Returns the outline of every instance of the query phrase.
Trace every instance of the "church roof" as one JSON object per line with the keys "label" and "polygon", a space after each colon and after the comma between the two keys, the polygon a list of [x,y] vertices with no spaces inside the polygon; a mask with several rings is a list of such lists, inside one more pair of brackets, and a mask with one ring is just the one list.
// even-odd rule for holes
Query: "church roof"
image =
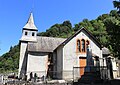
{"label": "church roof", "polygon": [[37,52],[53,52],[59,45],[65,41],[65,39],[63,38],[57,38],[49,37],[37,36],[37,42],[29,42],[28,45],[28,51]]}
{"label": "church roof", "polygon": [[32,30],[37,30],[37,28],[34,23],[34,20],[33,15],[34,14],[30,13],[30,16],[26,24],[23,28],[23,29]]}

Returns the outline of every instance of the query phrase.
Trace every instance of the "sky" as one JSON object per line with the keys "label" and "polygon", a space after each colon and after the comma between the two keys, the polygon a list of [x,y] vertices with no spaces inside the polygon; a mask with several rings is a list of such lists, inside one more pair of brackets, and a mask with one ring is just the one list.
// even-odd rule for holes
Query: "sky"
{"label": "sky", "polygon": [[70,20],[73,26],[78,23],[82,21],[84,19],[88,19],[90,20],[95,19],[100,15],[105,14],[110,12],[110,11],[115,9],[112,4],[113,0],[0,0],[0,39],[0,55],[2,55],[7,52],[8,52],[11,46],[14,46],[18,44],[20,39],[22,35],[22,29],[26,23],[29,17],[31,11],[33,12],[35,24],[37,27],[39,32],[47,31],[45,30],[48,29],[53,25],[57,23],[61,23],[66,20]]}

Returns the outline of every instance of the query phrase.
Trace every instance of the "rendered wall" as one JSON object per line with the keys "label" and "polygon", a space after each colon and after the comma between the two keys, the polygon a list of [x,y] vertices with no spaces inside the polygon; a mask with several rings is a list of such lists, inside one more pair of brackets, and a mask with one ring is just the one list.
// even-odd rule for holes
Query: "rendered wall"
{"label": "rendered wall", "polygon": [[[102,57],[102,52],[98,46],[97,47],[96,42],[93,41],[91,37],[89,37],[89,35],[85,32],[83,31],[81,32],[73,38],[64,46],[63,51],[63,77],[64,79],[73,78],[73,67],[79,67],[79,57],[86,57],[86,54],[77,53],[76,50],[76,43],[77,39],[83,39],[91,41],[90,42],[90,48],[92,49],[92,53],[100,57]],[[78,70],[78,74],[76,71],[76,75],[78,75],[78,76],[75,77],[78,77],[79,76],[79,72]],[[102,62],[101,60],[100,62]]]}
{"label": "rendered wall", "polygon": [[27,46],[27,42],[21,42],[20,48],[20,52],[19,65],[19,71],[18,76],[19,78],[23,77],[26,73],[26,69],[27,57],[27,53],[26,55],[27,51],[26,53]]}
{"label": "rendered wall", "polygon": [[46,76],[47,72],[48,66],[47,62],[48,64],[48,54],[46,53],[31,53],[29,54],[28,55],[27,69],[27,77],[29,80],[30,76],[30,72],[32,72],[33,73],[33,77],[35,72],[36,74],[37,72],[37,76],[40,77]]}

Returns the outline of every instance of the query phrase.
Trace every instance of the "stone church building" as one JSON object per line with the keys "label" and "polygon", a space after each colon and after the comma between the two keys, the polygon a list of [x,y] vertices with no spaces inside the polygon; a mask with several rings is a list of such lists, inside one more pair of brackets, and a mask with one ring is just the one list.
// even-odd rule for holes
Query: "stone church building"
{"label": "stone church building", "polygon": [[[20,40],[20,53],[19,68],[19,72],[18,74],[19,78],[24,77],[22,76],[27,75],[28,80],[30,77],[30,75],[31,71],[34,75],[36,73],[38,77],[41,77],[46,76],[44,77],[50,76],[51,78],[58,79],[72,79],[73,77],[73,75],[74,67],[78,67],[79,69],[75,70],[75,74],[74,77],[79,77],[83,75],[85,70],[86,69],[79,68],[80,67],[86,67],[86,65],[95,66],[106,66],[106,61],[103,62],[102,48],[101,45],[91,33],[84,28],[82,28],[79,30],[74,34],[68,38],[67,39],[61,38],[49,37],[37,36],[38,29],[37,28],[34,23],[34,20],[32,12],[26,24],[23,28],[22,32],[22,36]],[[89,58],[89,61],[86,61],[87,57],[87,56],[91,56],[91,58]]]}

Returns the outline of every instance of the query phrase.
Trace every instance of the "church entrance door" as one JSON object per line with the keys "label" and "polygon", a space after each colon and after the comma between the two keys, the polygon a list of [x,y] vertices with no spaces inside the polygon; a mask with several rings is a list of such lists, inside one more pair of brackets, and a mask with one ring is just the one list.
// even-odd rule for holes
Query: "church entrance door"
{"label": "church entrance door", "polygon": [[84,71],[86,64],[86,57],[81,57],[79,58],[80,70],[80,78],[83,74],[84,76]]}

